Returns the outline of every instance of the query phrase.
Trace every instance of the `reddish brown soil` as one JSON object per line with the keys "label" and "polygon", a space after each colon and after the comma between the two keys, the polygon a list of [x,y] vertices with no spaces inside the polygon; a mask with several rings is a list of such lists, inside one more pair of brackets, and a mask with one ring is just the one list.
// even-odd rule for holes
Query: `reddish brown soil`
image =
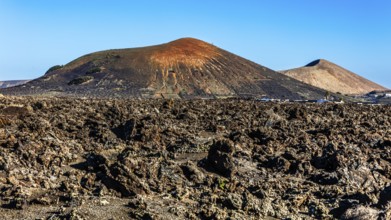
{"label": "reddish brown soil", "polygon": [[151,60],[156,63],[163,68],[167,68],[165,69],[176,67],[180,64],[187,66],[191,68],[196,68],[203,67],[207,63],[221,55],[218,48],[212,45],[202,41],[196,39],[188,38],[184,38],[162,45],[156,50],[152,52],[151,56]]}

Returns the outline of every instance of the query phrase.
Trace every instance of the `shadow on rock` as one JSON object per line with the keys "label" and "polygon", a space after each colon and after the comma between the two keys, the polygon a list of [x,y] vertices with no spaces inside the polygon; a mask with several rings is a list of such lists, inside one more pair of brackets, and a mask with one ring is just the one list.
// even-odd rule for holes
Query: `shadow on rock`
{"label": "shadow on rock", "polygon": [[235,152],[234,143],[227,139],[219,139],[212,144],[209,150],[208,155],[204,160],[200,161],[200,165],[210,172],[213,172],[225,177],[229,178],[233,176],[236,171],[236,167],[233,160],[233,155]]}

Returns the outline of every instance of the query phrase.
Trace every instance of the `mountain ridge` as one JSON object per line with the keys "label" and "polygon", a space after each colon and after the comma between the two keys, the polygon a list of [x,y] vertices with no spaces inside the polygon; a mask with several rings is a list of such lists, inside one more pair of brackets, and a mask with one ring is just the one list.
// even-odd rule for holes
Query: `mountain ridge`
{"label": "mountain ridge", "polygon": [[270,69],[200,40],[192,38],[183,38],[167,43],[153,46],[124,49],[115,49],[91,53],[80,57],[64,65],[47,72],[44,76],[30,82],[22,87],[15,89],[6,89],[0,92],[4,94],[45,94],[96,97],[134,97],[151,98],[155,97],[174,98],[203,98],[236,97],[265,97],[287,99],[316,99],[324,97],[325,91],[300,82]]}
{"label": "mountain ridge", "polygon": [[3,80],[5,81],[0,81],[0,88],[5,88],[12,87],[24,84],[28,82],[30,80]]}
{"label": "mountain ridge", "polygon": [[288,76],[296,79],[300,81],[311,85],[320,88],[336,93],[349,94],[349,95],[356,94],[365,94],[374,90],[382,90],[386,89],[386,88],[352,72],[336,64],[324,59],[318,59],[313,61],[302,67],[281,71],[280,72]]}

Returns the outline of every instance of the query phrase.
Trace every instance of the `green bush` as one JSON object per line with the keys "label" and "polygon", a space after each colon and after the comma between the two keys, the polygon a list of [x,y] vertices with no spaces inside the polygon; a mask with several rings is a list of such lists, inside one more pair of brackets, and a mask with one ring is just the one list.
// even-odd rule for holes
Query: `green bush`
{"label": "green bush", "polygon": [[47,70],[45,74],[49,73],[62,68],[65,66],[62,65],[56,65],[52,67]]}
{"label": "green bush", "polygon": [[220,178],[218,180],[218,186],[221,190],[225,190],[226,188],[226,186],[228,182],[227,180]]}
{"label": "green bush", "polygon": [[79,85],[89,81],[95,78],[92,76],[82,76],[77,78],[76,78],[72,80],[67,84],[70,85]]}

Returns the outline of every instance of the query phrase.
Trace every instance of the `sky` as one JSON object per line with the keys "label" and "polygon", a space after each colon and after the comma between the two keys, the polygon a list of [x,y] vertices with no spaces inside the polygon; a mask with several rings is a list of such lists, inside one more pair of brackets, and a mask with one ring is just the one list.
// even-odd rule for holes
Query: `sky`
{"label": "sky", "polygon": [[191,37],[200,39],[255,62],[275,70],[283,70],[302,66],[316,59],[326,59],[391,89],[391,0],[231,0],[146,0],[142,1],[122,0],[0,0],[0,80],[33,79],[42,76],[51,66],[67,63],[85,54],[108,49],[129,48],[160,44],[184,37]]}

